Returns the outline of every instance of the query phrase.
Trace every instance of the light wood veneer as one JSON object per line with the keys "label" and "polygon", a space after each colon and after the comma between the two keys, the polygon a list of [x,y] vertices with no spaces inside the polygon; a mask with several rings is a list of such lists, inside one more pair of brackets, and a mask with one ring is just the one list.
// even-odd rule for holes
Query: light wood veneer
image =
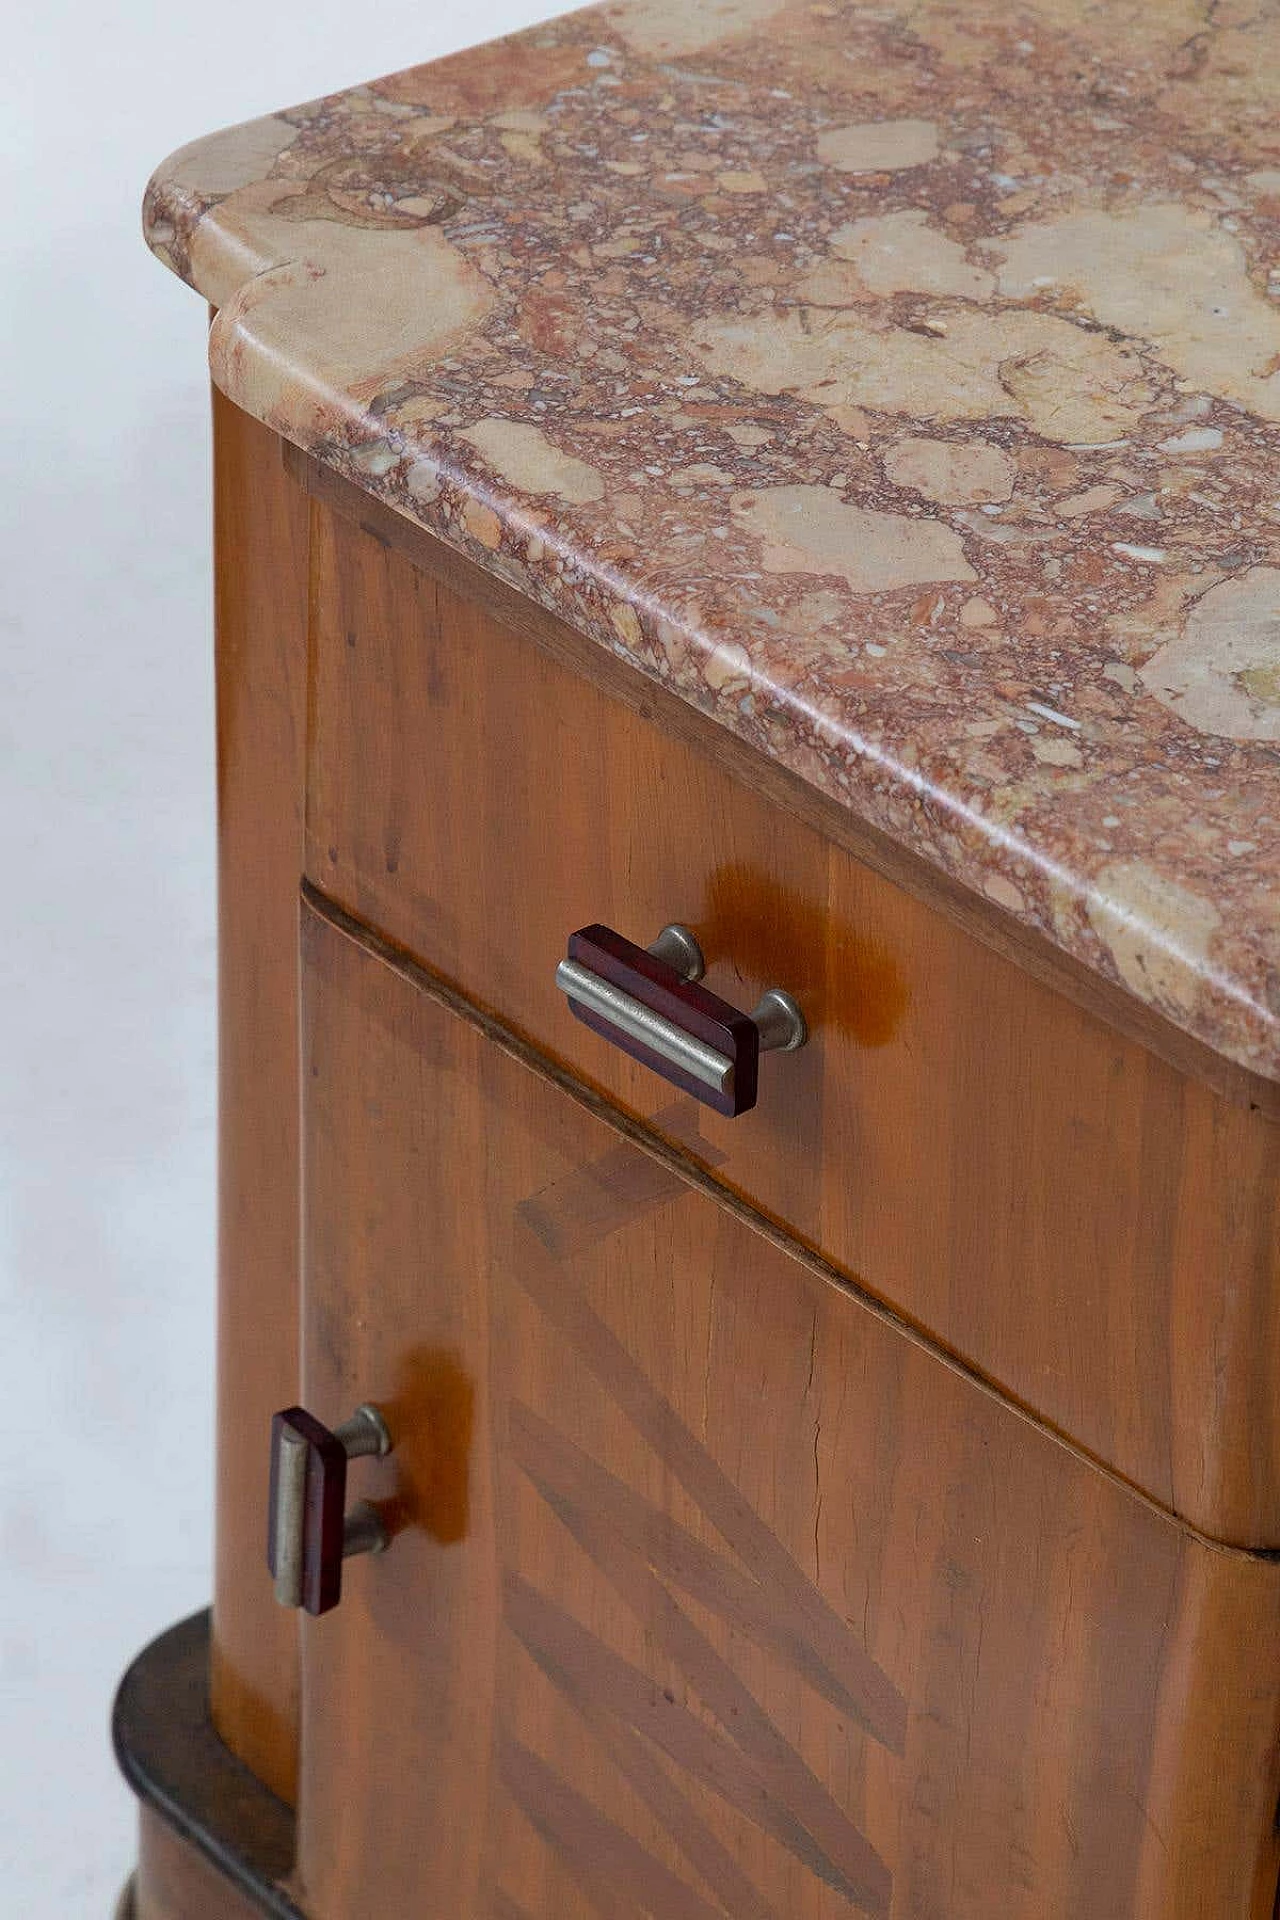
{"label": "light wood veneer", "polygon": [[369,1910],[450,1920],[462,1915],[817,1920],[855,1912],[915,1920],[1131,1920],[1270,1915],[1280,1853],[1271,1817],[1280,1780],[1280,1664],[1253,1656],[1280,1634],[1280,1564],[1209,1545],[1067,1447],[719,1197],[670,1153],[652,1151],[417,973],[309,906],[303,924],[304,1215],[303,1376],[306,1403],[331,1420],[364,1396],[383,1406],[397,1452],[367,1467],[361,1491],[380,1501],[395,1538],[384,1558],[349,1564],[341,1607],[305,1628],[298,1880],[310,1912],[338,1920]]}
{"label": "light wood veneer", "polygon": [[708,985],[741,1007],[775,983],[800,997],[814,1036],[803,1054],[765,1059],[757,1110],[730,1122],[704,1111],[679,1143],[700,1164],[1037,1414],[1209,1535],[1254,1547],[1280,1544],[1280,1125],[1253,1104],[1150,1049],[898,883],[667,725],[670,704],[617,699],[603,651],[534,619],[518,630],[470,592],[461,563],[419,534],[412,559],[382,539],[383,526],[333,509],[331,485],[312,522],[306,870],[315,884],[638,1117],[660,1128],[670,1089],[571,1019],[553,977],[569,931],[598,920],[643,943],[672,919],[689,923],[709,956]]}

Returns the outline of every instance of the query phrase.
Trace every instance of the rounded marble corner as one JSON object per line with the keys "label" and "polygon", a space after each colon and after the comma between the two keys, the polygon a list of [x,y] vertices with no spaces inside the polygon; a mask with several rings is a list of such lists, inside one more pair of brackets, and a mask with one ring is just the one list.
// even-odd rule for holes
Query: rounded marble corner
{"label": "rounded marble corner", "polygon": [[272,263],[236,218],[218,219],[218,208],[245,189],[261,186],[271,178],[277,161],[297,139],[298,127],[279,115],[270,115],[226,127],[175,149],[155,167],[144,194],[142,215],[144,239],[155,255],[213,305],[222,305],[239,286]]}

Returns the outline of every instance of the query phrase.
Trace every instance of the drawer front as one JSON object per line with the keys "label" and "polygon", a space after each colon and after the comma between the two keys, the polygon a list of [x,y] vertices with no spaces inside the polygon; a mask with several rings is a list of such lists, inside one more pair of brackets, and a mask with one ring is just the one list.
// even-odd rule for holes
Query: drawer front
{"label": "drawer front", "polygon": [[1206,1545],[696,1184],[443,1004],[418,976],[304,908],[304,1400],[327,1423],[372,1399],[392,1430],[391,1457],[351,1463],[393,1536],[386,1554],[348,1562],[340,1605],[305,1625],[298,1868],[306,1910],[325,1920],[376,1913],[511,1920],[831,1920],[850,1913],[937,1920],[1172,1920],[1195,1914],[1265,1920],[1275,1891],[1280,1565]]}
{"label": "drawer front", "polygon": [[[1209,1534],[1249,1546],[1280,1543],[1280,1267],[1275,1236],[1279,1130],[1261,1116],[1231,1105],[1035,980],[670,733],[326,508],[314,503],[307,865],[313,883],[649,1125],[1042,1417]],[[705,987],[742,1010],[775,985],[798,998],[812,1033],[802,1052],[761,1055],[758,1105],[731,1120],[684,1096],[572,1015],[555,977],[573,930],[601,922],[643,947],[670,921],[692,927],[708,959]]]}

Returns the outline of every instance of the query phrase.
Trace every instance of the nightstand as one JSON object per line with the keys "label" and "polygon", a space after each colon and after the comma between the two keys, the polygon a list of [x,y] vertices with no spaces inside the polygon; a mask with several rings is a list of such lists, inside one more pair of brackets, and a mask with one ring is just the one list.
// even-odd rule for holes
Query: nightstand
{"label": "nightstand", "polygon": [[1176,8],[679,5],[610,5],[197,142],[161,167],[147,195],[148,241],[214,308],[222,1043],[218,1546],[214,1608],[148,1648],[121,1686],[116,1747],[143,1804],[135,1918],[767,1920],[1270,1920],[1280,1871],[1280,918],[1280,313],[1264,271],[1280,233],[1275,10],[1189,27]]}

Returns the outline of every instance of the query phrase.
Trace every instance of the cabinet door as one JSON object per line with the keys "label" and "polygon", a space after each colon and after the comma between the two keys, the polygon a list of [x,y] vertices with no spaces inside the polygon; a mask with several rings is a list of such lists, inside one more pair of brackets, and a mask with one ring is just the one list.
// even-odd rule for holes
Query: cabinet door
{"label": "cabinet door", "polygon": [[352,1493],[379,1500],[394,1537],[385,1555],[348,1562],[341,1606],[304,1626],[299,1856],[300,1897],[319,1920],[828,1920],[865,1913],[903,1920],[1264,1920],[1274,1900],[1280,1708],[1280,1566],[1206,1544],[945,1361],[909,1331],[707,1191],[442,1000],[427,980],[303,905],[304,1401],[330,1423],[367,1398],[385,1409],[395,1454],[352,1465]]}

